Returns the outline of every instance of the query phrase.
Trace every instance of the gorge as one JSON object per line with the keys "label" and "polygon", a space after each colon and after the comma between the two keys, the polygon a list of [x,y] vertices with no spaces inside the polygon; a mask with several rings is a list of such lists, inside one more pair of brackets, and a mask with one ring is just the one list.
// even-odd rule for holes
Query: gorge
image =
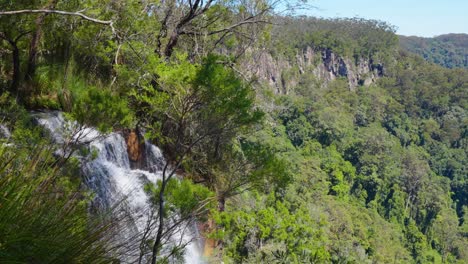
{"label": "gorge", "polygon": [[435,263],[468,264],[468,73],[466,67],[466,35],[450,34],[431,39],[397,36],[395,27],[384,21],[359,18],[321,18],[298,15],[304,1],[185,1],[117,0],[89,1],[37,0],[29,1],[0,1],[0,263],[136,263],[140,264],[205,263]]}

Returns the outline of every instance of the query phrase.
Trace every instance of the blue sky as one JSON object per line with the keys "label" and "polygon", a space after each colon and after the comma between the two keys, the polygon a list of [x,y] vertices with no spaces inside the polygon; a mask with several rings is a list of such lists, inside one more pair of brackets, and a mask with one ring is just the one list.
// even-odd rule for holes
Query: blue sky
{"label": "blue sky", "polygon": [[321,17],[359,17],[371,19],[376,19],[385,21],[397,27],[397,33],[403,35],[412,35],[428,37],[449,33],[468,33],[468,0],[312,0],[310,3],[317,8],[306,12],[310,15]]}

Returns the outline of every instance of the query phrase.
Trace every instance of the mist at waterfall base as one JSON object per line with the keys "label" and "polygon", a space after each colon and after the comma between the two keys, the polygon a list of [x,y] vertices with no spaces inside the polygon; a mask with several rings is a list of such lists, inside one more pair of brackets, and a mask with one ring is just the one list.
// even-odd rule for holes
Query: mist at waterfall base
{"label": "mist at waterfall base", "polygon": [[[35,113],[34,115],[39,124],[49,130],[55,142],[59,145],[69,140],[83,145],[96,155],[92,158],[75,154],[80,160],[86,186],[94,193],[92,209],[98,213],[109,211],[112,207],[112,213],[118,219],[128,219],[117,223],[117,229],[115,241],[121,248],[119,254],[122,263],[135,263],[139,259],[142,236],[148,225],[148,220],[153,218],[151,230],[156,231],[157,227],[154,222],[154,210],[150,205],[148,196],[144,189],[146,183],[155,183],[162,178],[162,169],[165,163],[163,156],[159,148],[145,141],[145,169],[131,169],[125,138],[119,133],[115,132],[108,135],[102,135],[96,130],[92,128],[84,128],[75,123],[66,121],[61,112],[50,112],[48,113]],[[193,264],[204,263],[202,256],[201,241],[194,223],[182,227],[171,236],[166,242],[172,245],[186,244],[183,262]],[[63,149],[57,154],[64,155],[67,150]],[[163,254],[169,254],[168,249],[163,249]],[[148,261],[148,256],[144,256],[144,260]],[[177,216],[173,216],[172,221],[176,220]]]}

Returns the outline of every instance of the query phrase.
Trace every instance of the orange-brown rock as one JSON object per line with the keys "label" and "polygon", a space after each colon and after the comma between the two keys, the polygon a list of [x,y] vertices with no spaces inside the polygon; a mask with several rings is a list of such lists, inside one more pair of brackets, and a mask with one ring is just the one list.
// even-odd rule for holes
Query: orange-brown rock
{"label": "orange-brown rock", "polygon": [[[203,256],[205,257],[209,257],[213,256],[213,253],[218,244],[218,242],[214,239],[205,237],[204,241],[203,250]],[[204,223],[199,223],[198,227],[199,231],[201,231],[202,234],[206,234],[214,230],[215,228],[215,224],[213,220],[214,219],[210,219]]]}
{"label": "orange-brown rock", "polygon": [[136,162],[141,159],[141,156],[142,152],[140,148],[140,145],[138,136],[136,132],[135,131],[131,131],[128,135],[127,140],[127,152],[128,150],[129,159],[134,162]]}
{"label": "orange-brown rock", "polygon": [[216,246],[216,241],[213,239],[207,238],[209,239],[205,239],[203,254],[204,257],[211,257],[213,254],[214,250]]}

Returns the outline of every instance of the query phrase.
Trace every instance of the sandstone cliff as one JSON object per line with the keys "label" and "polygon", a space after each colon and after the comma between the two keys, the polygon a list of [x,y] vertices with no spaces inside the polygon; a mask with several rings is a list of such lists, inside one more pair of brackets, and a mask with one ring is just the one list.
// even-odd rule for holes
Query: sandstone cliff
{"label": "sandstone cliff", "polygon": [[374,62],[368,59],[360,59],[356,60],[340,56],[334,53],[330,49],[316,50],[309,46],[305,49],[298,51],[293,59],[280,56],[273,56],[269,51],[263,50],[259,50],[251,52],[250,60],[243,63],[244,70],[247,70],[252,76],[256,76],[259,80],[268,84],[275,89],[275,93],[280,94],[288,94],[293,87],[297,84],[301,75],[310,73],[325,84],[338,78],[342,77],[347,79],[350,90],[354,90],[357,86],[362,85],[368,86],[384,75],[384,68],[382,64]]}

